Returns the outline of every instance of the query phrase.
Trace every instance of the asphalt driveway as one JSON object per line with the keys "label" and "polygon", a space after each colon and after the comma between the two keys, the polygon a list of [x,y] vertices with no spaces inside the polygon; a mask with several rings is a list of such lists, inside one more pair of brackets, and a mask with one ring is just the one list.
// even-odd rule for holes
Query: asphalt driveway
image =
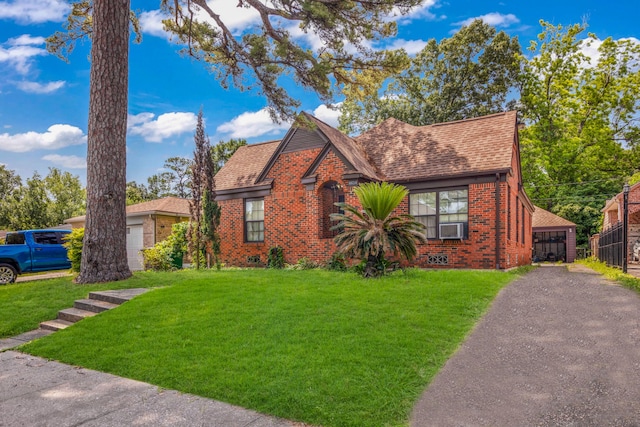
{"label": "asphalt driveway", "polygon": [[640,297],[637,293],[606,281],[602,277],[583,267],[543,266],[528,274],[503,290],[495,300],[489,312],[458,351],[446,364],[420,399],[413,412],[411,425],[415,427],[434,426],[640,426]]}

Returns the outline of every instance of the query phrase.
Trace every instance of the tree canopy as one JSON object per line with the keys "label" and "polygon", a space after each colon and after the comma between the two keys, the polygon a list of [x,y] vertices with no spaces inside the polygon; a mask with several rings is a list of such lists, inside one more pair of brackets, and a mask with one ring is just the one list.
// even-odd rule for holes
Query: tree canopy
{"label": "tree canopy", "polygon": [[[182,53],[202,61],[212,72],[219,83],[225,88],[233,86],[241,90],[255,90],[265,97],[272,118],[279,120],[295,118],[300,102],[289,94],[282,85],[281,77],[290,76],[297,85],[314,91],[325,102],[330,103],[338,92],[348,92],[357,97],[370,94],[374,87],[406,66],[407,56],[403,50],[377,50],[371,47],[376,42],[395,35],[398,31],[393,15],[404,15],[425,0],[365,0],[343,1],[301,0],[276,0],[266,3],[261,0],[241,0],[237,5],[238,9],[252,9],[259,17],[259,23],[238,32],[222,19],[216,2],[202,0],[160,0],[160,6],[167,16],[163,23],[166,30],[176,36],[174,40],[183,47]],[[58,32],[47,39],[47,48],[65,60],[72,51],[75,41],[94,34],[93,6],[91,2],[83,0],[74,3],[64,32]],[[139,42],[141,30],[135,13],[131,12],[130,21]],[[317,38],[319,48],[310,48],[309,38]]]}
{"label": "tree canopy", "polygon": [[49,168],[49,174],[43,178],[36,171],[31,178],[27,178],[26,185],[22,185],[22,179],[13,170],[7,169],[5,165],[0,165],[0,218],[0,229],[7,229],[14,230],[51,227],[62,224],[65,219],[84,214],[85,210],[85,193],[79,178],[56,168]]}
{"label": "tree canopy", "polygon": [[[599,223],[600,211],[606,200],[621,191],[622,185],[637,169],[640,159],[640,118],[638,114],[640,103],[640,46],[630,40],[609,38],[601,41],[593,34],[583,38],[587,25],[557,26],[541,21],[543,31],[529,47],[531,59],[523,58],[523,69],[520,77],[522,89],[520,103],[525,128],[520,132],[521,154],[524,184],[527,192],[535,204],[564,216],[577,223],[584,232],[578,236],[578,244],[586,244],[589,234],[594,232],[594,225]],[[584,47],[597,48],[598,55],[592,59],[584,54]]]}
{"label": "tree canopy", "polygon": [[342,107],[341,126],[346,131],[359,133],[390,117],[418,126],[480,116],[504,110],[509,91],[516,88],[519,63],[520,46],[517,37],[511,37],[480,20],[476,20],[464,27],[450,38],[443,39],[439,42],[433,39],[412,59],[409,68],[389,81],[382,93],[372,93],[362,99],[348,98]]}

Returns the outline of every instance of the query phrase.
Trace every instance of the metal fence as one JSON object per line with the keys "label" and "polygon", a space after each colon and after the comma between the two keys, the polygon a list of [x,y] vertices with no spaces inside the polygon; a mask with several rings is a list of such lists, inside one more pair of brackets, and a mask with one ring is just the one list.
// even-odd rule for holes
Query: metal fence
{"label": "metal fence", "polygon": [[624,228],[622,222],[618,222],[612,227],[600,233],[598,249],[598,256],[599,260],[604,262],[609,266],[613,266],[622,267],[624,259]]}

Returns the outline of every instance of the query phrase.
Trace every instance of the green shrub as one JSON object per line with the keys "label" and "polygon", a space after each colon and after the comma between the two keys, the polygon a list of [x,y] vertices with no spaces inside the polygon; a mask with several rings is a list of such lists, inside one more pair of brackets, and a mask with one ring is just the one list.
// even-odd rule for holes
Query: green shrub
{"label": "green shrub", "polygon": [[156,244],[154,247],[141,250],[143,257],[145,270],[166,271],[173,269],[173,251],[166,245],[162,245],[164,241]]}
{"label": "green shrub", "polygon": [[172,234],[162,241],[155,244],[154,247],[142,250],[145,270],[149,270],[164,271],[173,270],[182,266],[182,258],[187,249],[187,238],[188,222],[182,222],[172,225]]}
{"label": "green shrub", "polygon": [[82,253],[84,233],[84,228],[76,228],[71,231],[71,233],[63,237],[64,241],[63,245],[67,250],[67,256],[71,263],[71,271],[76,272],[80,272]]}
{"label": "green shrub", "polygon": [[340,252],[336,252],[332,254],[330,259],[326,264],[326,269],[333,271],[346,271],[347,269],[346,259],[344,255]]}
{"label": "green shrub", "polygon": [[319,268],[319,264],[316,262],[307,257],[302,257],[304,258],[299,259],[297,263],[292,265],[288,265],[287,268],[293,270],[307,270]]}
{"label": "green shrub", "polygon": [[[374,263],[372,263],[368,260],[363,260],[359,263],[351,267],[351,271],[352,271],[364,277],[380,277],[387,274],[400,269],[400,263],[396,261],[388,260],[383,258],[378,260]],[[370,269],[374,269],[376,272],[372,274]]]}
{"label": "green shrub", "polygon": [[270,248],[268,252],[268,256],[267,267],[274,269],[283,269],[285,266],[283,248],[279,246],[275,246]]}

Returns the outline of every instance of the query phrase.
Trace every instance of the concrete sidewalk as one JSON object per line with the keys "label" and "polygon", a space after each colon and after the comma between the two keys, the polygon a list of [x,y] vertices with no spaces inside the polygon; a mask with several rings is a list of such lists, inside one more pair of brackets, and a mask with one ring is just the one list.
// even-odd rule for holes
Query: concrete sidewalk
{"label": "concrete sidewalk", "polygon": [[162,390],[156,386],[95,371],[71,366],[11,351],[0,353],[0,427],[35,426],[101,426],[187,426],[236,427],[283,427],[304,426],[301,424],[275,418],[228,404],[170,390]]}
{"label": "concrete sidewalk", "polygon": [[489,311],[466,341],[437,375],[414,408],[411,425],[415,427],[432,426],[640,426],[640,297],[637,293],[608,281],[586,267],[577,265],[569,271],[563,266],[541,266],[501,291]]}
{"label": "concrete sidewalk", "polygon": [[67,270],[62,271],[52,272],[41,274],[37,274],[22,276],[18,276],[15,283],[18,283],[30,281],[43,280],[64,277],[70,277],[74,275]]}

